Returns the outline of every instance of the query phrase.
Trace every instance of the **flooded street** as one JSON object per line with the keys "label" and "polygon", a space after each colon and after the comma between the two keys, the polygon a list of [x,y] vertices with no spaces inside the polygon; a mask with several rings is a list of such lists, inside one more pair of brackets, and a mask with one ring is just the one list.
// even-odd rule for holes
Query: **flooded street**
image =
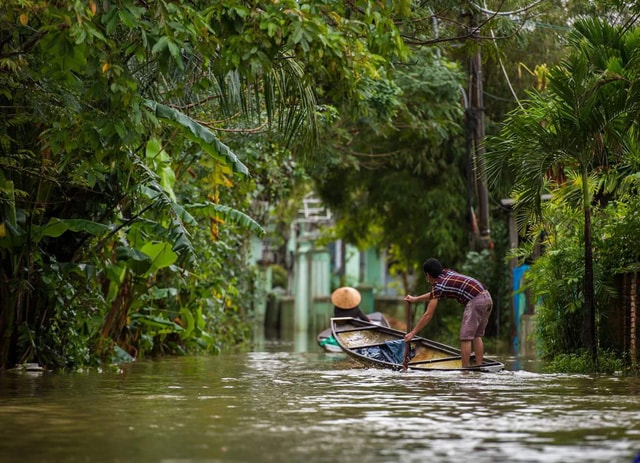
{"label": "flooded street", "polygon": [[257,351],[241,354],[147,360],[123,366],[120,371],[65,375],[27,375],[6,373],[0,377],[0,462],[153,462],[176,463],[235,462],[529,462],[632,462],[640,450],[640,379],[543,374],[530,371],[512,359],[500,358],[510,369],[499,373],[419,372],[398,372],[362,368],[341,354],[325,354],[314,346],[301,353],[291,346],[267,345]]}

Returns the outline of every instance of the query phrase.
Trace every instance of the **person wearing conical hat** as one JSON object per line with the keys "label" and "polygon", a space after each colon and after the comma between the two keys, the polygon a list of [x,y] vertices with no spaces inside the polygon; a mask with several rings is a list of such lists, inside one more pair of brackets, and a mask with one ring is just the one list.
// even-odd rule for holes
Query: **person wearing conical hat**
{"label": "person wearing conical hat", "polygon": [[352,287],[345,287],[347,286],[336,289],[331,296],[331,301],[334,306],[334,317],[351,317],[363,320],[369,322],[370,320],[361,310],[359,307],[361,300],[361,295],[359,291]]}

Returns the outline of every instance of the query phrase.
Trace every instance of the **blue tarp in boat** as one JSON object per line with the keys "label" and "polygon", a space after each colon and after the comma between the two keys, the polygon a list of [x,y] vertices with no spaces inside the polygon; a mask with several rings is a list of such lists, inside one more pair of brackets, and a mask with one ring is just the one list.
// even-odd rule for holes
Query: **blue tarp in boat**
{"label": "blue tarp in boat", "polygon": [[[354,349],[354,352],[369,358],[396,364],[402,364],[404,360],[405,342],[402,340],[395,340],[391,341],[388,341],[383,345],[368,347]],[[411,359],[415,354],[413,347],[409,353],[409,359]]]}

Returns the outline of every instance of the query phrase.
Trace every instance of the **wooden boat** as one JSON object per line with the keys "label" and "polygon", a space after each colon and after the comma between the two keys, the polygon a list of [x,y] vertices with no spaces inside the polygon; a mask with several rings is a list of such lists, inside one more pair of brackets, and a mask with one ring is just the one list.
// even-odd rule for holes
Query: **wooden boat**
{"label": "wooden boat", "polygon": [[[331,326],[332,334],[342,351],[354,359],[366,365],[404,371],[403,363],[405,347],[404,332],[388,327],[381,326],[350,317],[331,318]],[[483,364],[463,368],[460,350],[450,346],[417,336],[410,341],[410,351],[407,369],[413,371],[426,371],[443,370],[486,371],[495,372],[504,369],[503,363],[485,357]],[[474,355],[471,358],[473,364]]]}
{"label": "wooden boat", "polygon": [[[337,344],[332,334],[331,326],[324,330],[317,335],[317,341],[319,346],[323,348],[326,352],[335,353],[343,353],[342,349]],[[382,312],[374,312],[367,315],[372,322],[377,325],[386,327],[390,326],[388,321]]]}

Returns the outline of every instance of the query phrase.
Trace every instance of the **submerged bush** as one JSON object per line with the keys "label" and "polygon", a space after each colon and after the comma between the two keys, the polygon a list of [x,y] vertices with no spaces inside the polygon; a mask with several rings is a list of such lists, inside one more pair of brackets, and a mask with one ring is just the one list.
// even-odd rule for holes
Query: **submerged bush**
{"label": "submerged bush", "polygon": [[598,366],[594,365],[589,352],[583,350],[577,353],[556,355],[547,365],[543,370],[548,373],[562,373],[585,374],[601,373],[604,374],[619,374],[625,370],[624,361],[614,352],[607,350],[601,350],[598,354]]}

